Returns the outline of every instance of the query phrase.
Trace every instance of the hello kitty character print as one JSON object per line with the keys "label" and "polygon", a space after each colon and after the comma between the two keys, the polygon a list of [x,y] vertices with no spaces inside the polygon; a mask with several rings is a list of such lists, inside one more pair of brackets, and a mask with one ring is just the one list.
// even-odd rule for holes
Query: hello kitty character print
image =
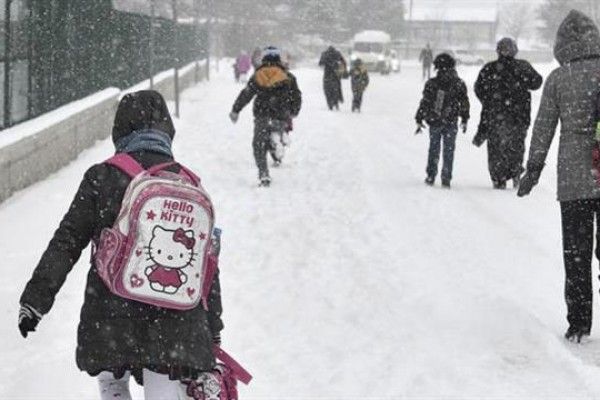
{"label": "hello kitty character print", "polygon": [[94,262],[99,275],[113,293],[125,298],[161,307],[182,310],[192,309],[200,303],[206,308],[213,276],[217,266],[216,256],[211,254],[211,236],[214,226],[214,212],[210,198],[192,173],[178,174],[162,171],[163,166],[154,167],[146,171],[140,165],[138,171],[132,171],[132,163],[128,155],[117,155],[113,164],[134,176],[126,191],[119,215],[113,227],[104,229],[94,254]]}
{"label": "hello kitty character print", "polygon": [[183,284],[187,282],[188,278],[186,274],[183,270],[194,262],[195,258],[194,248],[196,241],[192,230],[185,231],[181,228],[174,230],[169,230],[157,225],[152,232],[152,238],[147,248],[146,247],[148,259],[155,264],[145,269],[145,274],[150,282],[150,286],[154,291],[175,294]]}

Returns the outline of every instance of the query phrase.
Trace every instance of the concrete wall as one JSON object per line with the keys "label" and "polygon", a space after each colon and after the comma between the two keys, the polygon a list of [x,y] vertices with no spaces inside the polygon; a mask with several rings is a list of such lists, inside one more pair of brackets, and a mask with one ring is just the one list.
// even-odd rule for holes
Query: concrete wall
{"label": "concrete wall", "polygon": [[[116,109],[122,93],[130,90],[110,89],[52,111],[33,120],[19,124],[0,133],[0,139],[15,137],[15,140],[0,141],[0,203],[13,193],[47,177],[76,158],[81,151],[92,146],[96,141],[105,139],[110,136]],[[196,75],[201,81],[206,75],[206,65],[201,65],[197,71],[192,64],[180,70],[180,90],[182,91],[194,85]],[[174,78],[172,73],[162,73],[157,76],[155,87],[168,101],[174,99]],[[144,83],[136,86],[136,91],[148,85]]]}

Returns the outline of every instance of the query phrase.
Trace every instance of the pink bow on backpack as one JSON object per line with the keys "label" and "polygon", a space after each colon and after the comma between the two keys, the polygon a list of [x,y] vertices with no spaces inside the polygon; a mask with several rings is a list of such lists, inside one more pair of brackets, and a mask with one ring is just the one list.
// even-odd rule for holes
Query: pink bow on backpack
{"label": "pink bow on backpack", "polygon": [[173,236],[173,240],[177,243],[182,243],[186,248],[186,249],[190,250],[194,247],[196,242],[194,238],[192,237],[188,237],[185,232],[182,228],[178,228],[174,233]]}

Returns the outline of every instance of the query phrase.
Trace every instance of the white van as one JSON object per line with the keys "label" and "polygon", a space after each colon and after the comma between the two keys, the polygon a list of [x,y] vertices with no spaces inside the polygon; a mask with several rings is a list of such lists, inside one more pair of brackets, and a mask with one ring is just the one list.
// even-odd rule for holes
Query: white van
{"label": "white van", "polygon": [[360,32],[354,36],[352,45],[351,60],[361,59],[368,70],[379,72],[382,74],[389,74],[392,69],[390,52],[391,50],[391,36],[385,32],[381,31],[368,30]]}

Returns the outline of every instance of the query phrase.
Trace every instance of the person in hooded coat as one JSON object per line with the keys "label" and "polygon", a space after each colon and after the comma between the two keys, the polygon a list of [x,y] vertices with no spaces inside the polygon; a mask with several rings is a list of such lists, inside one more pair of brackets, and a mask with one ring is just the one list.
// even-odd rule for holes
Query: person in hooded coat
{"label": "person in hooded coat", "polygon": [[508,37],[498,41],[497,49],[498,59],[485,65],[480,72],[475,85],[475,92],[482,104],[482,110],[479,128],[473,142],[477,146],[481,146],[487,139],[488,147],[488,168],[494,189],[505,189],[507,181],[513,180],[514,188],[518,187],[519,180],[524,170],[523,165],[525,149],[525,142],[531,119],[531,96],[530,91],[539,89],[543,82],[543,78],[527,61],[516,59],[518,48],[516,42]]}
{"label": "person in hooded coat", "polygon": [[[216,365],[212,351],[213,343],[218,343],[223,325],[221,318],[222,310],[218,275],[214,279],[207,312],[201,305],[186,312],[157,307],[123,298],[111,293],[98,274],[91,260],[78,330],[76,360],[79,369],[99,378],[102,399],[116,398],[129,399],[128,384],[129,376],[133,375],[138,382],[144,382],[146,398],[178,398],[173,394],[180,382],[171,380],[195,378],[203,371],[210,371]],[[19,329],[24,337],[35,330],[43,315],[49,312],[62,285],[83,251],[92,242],[98,244],[101,230],[112,227],[120,210],[122,200],[131,178],[116,167],[100,162],[88,169],[71,204],[20,297]],[[163,97],[156,91],[141,91],[125,95],[119,103],[114,122],[112,137],[117,153],[127,153],[146,169],[155,165],[173,161],[171,145],[175,130]],[[178,173],[179,167],[173,166],[170,170]]]}
{"label": "person in hooded coat", "polygon": [[456,62],[450,55],[443,53],[434,58],[434,66],[437,71],[437,76],[426,82],[419,108],[416,115],[417,133],[421,132],[425,127],[424,122],[428,123],[430,130],[430,142],[426,172],[427,176],[424,182],[428,185],[433,185],[437,175],[441,147],[443,143],[442,187],[450,188],[452,178],[455,146],[458,129],[458,118],[461,117],[461,128],[465,134],[470,116],[470,106],[467,89],[463,80],[459,78],[455,68]]}
{"label": "person in hooded coat", "polygon": [[247,80],[246,78],[250,71],[252,67],[252,60],[250,56],[243,50],[237,58],[234,66],[236,73],[236,82],[241,80],[244,84]]}
{"label": "person in hooded coat", "polygon": [[329,46],[329,48],[321,54],[319,65],[324,68],[323,85],[327,104],[330,110],[334,109],[339,110],[339,104],[344,102],[341,83],[341,79],[347,77],[347,64],[344,58],[340,52],[332,46]]}
{"label": "person in hooded coat", "polygon": [[302,103],[302,94],[297,84],[296,78],[282,64],[280,50],[274,47],[267,47],[265,51],[261,66],[257,69],[245,88],[241,91],[233,105],[230,115],[231,122],[236,123],[243,108],[255,98],[253,110],[255,121],[255,127],[253,141],[253,150],[259,177],[259,186],[269,187],[271,182],[266,154],[270,152],[277,166],[283,156],[283,147],[282,137],[287,131],[292,119],[298,116]]}
{"label": "person in hooded coat", "polygon": [[[571,11],[559,27],[554,47],[554,56],[561,65],[551,73],[544,86],[541,102],[533,130],[526,170],[519,187],[518,196],[527,196],[538,182],[559,122],[561,122],[557,169],[557,193],[561,208],[564,264],[566,274],[564,295],[567,307],[567,319],[569,326],[565,334],[566,339],[579,342],[581,338],[590,334],[592,319],[592,300],[593,296],[591,267],[594,244],[594,221],[600,219],[600,188],[591,172],[592,156],[595,140],[596,99],[600,92],[600,32],[592,20],[580,11]],[[600,247],[596,244],[596,257],[600,258]],[[597,231],[596,238],[600,239]]]}

